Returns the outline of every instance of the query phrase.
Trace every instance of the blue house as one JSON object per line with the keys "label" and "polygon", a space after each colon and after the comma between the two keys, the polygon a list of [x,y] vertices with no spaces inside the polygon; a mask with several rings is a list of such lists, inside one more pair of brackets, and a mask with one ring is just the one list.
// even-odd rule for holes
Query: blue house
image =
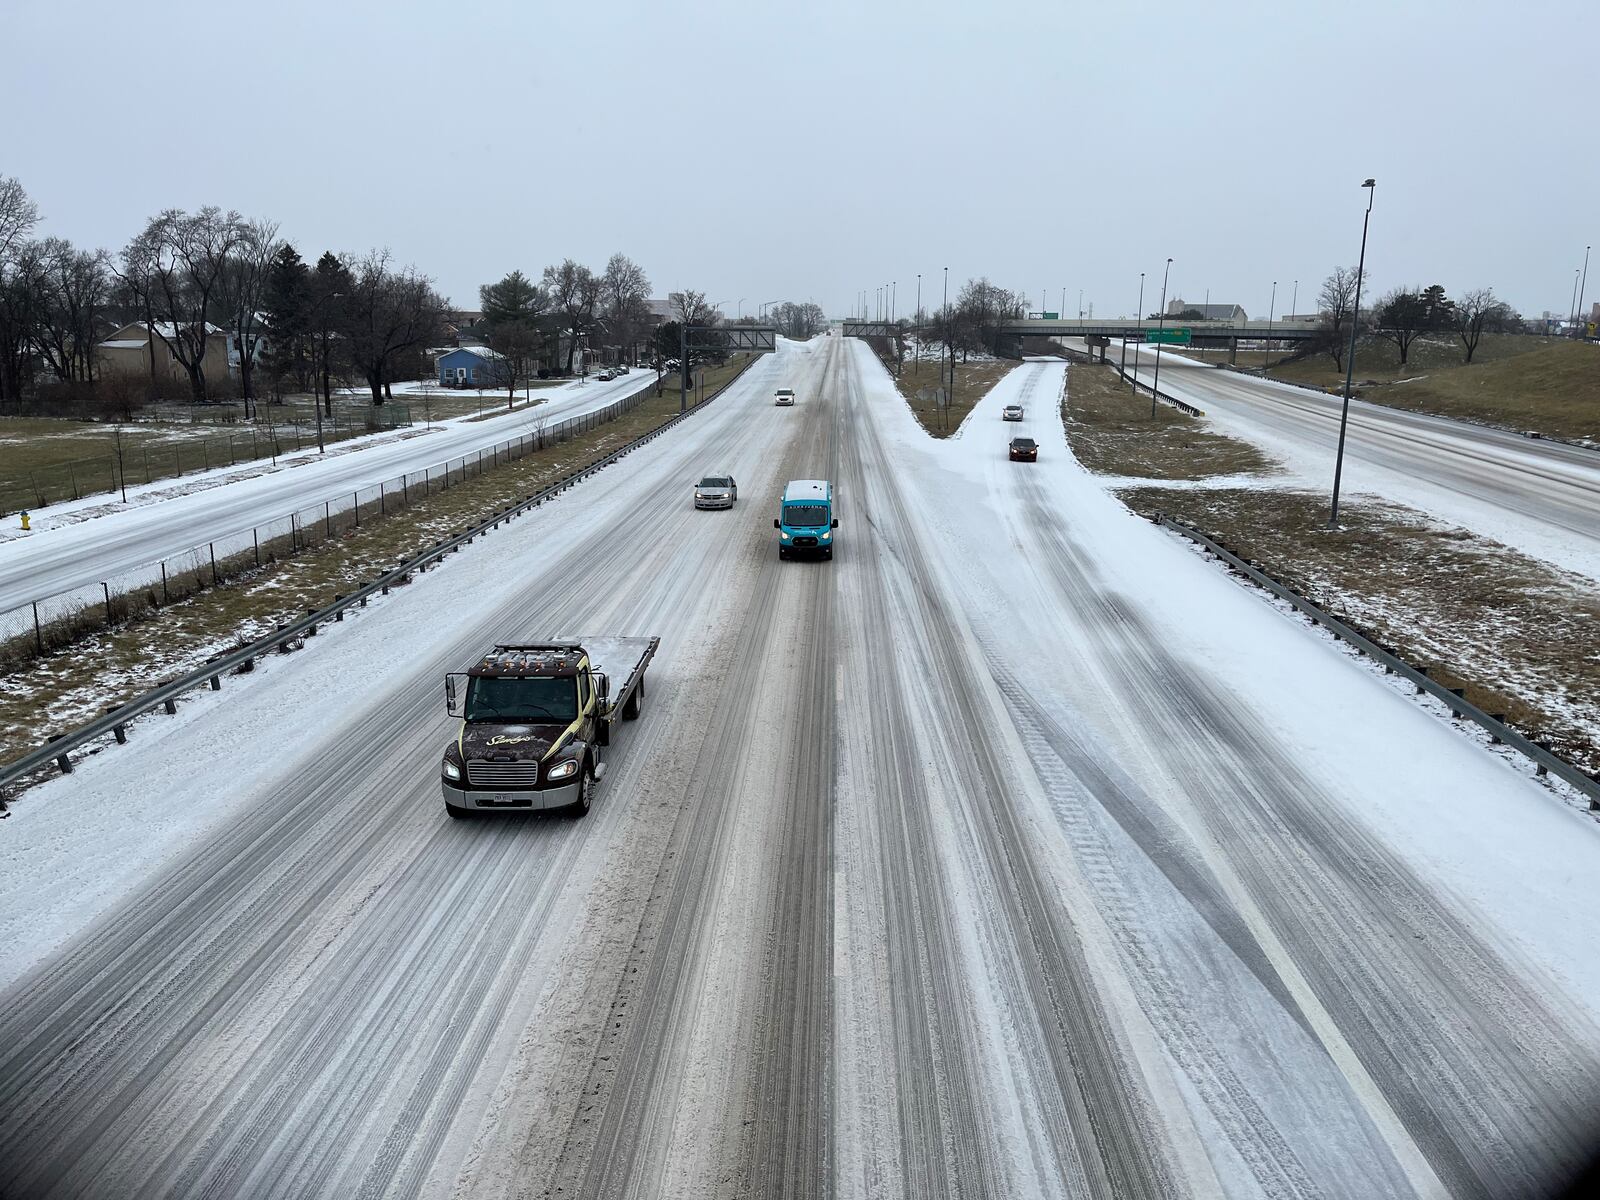
{"label": "blue house", "polygon": [[468,346],[458,348],[440,356],[437,361],[439,384],[445,387],[472,387],[483,388],[507,386],[510,382],[511,369],[504,356],[489,348],[480,346]]}

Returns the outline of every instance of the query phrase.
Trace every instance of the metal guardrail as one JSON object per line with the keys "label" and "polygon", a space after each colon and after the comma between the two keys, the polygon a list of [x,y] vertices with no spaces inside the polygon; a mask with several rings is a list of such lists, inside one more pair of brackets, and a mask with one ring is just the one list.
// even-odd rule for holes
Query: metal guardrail
{"label": "metal guardrail", "polygon": [[1488,713],[1465,699],[1459,689],[1448,688],[1332,615],[1205,534],[1158,511],[1151,516],[1155,522],[1205,547],[1260,587],[1289,603],[1292,607],[1383,666],[1386,672],[1402,676],[1416,686],[1418,694],[1426,692],[1448,705],[1454,718],[1470,720],[1488,732],[1495,742],[1510,746],[1534,762],[1538,775],[1554,774],[1587,798],[1590,810],[1600,810],[1600,778],[1592,777],[1511,727],[1497,716]]}
{"label": "metal guardrail", "polygon": [[[1169,394],[1156,392],[1158,398],[1190,416],[1201,417],[1205,415],[1204,411],[1174,397]],[[1139,382],[1136,364],[1132,378],[1118,363],[1107,361],[1117,370],[1120,378],[1133,384],[1136,389],[1142,387],[1146,390],[1153,390],[1150,385]]]}
{"label": "metal guardrail", "polygon": [[322,624],[342,621],[347,609],[365,607],[371,596],[387,594],[393,586],[408,583],[412,574],[426,570],[449,554],[550,499],[658,437],[705,407],[729,388],[757,360],[754,356],[704,402],[670,418],[661,426],[627,443],[602,459],[564,477],[524,499],[477,522],[457,534],[416,555],[353,592],[237,650],[216,656],[199,668],[113,708],[93,722],[67,734],[53,735],[45,744],[12,763],[0,767],[0,790],[55,763],[64,774],[72,771],[71,752],[108,735],[124,744],[129,723],[161,706],[173,714],[178,695],[203,685],[220,691],[222,675],[251,669],[256,659],[274,651],[288,653],[292,642],[315,635]]}

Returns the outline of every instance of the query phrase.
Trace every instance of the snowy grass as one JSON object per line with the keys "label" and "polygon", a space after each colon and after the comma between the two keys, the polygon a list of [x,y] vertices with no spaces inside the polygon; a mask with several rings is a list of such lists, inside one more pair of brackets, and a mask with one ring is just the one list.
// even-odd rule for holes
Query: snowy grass
{"label": "snowy grass", "polygon": [[[116,422],[101,423],[55,418],[0,418],[0,513],[36,509],[119,488],[124,470],[128,486],[268,458],[316,445],[315,415],[309,404],[298,407],[262,404],[259,421],[188,422],[142,419],[122,425],[122,463],[117,464]],[[368,403],[337,402],[333,418],[324,420],[323,442],[333,444],[389,427]],[[420,409],[411,415],[419,424],[423,419]]]}
{"label": "snowy grass", "polygon": [[1063,413],[1068,439],[1079,462],[1093,473],[1161,480],[1198,480],[1218,476],[1267,474],[1273,465],[1258,449],[1246,442],[1209,431],[1204,421],[1164,404],[1157,407],[1153,419],[1148,393],[1135,393],[1112,366],[1074,364],[1069,367]]}
{"label": "snowy grass", "polygon": [[1358,496],[1341,507],[1341,529],[1327,530],[1327,498],[1302,492],[1248,488],[1174,489],[1131,486],[1118,494],[1138,512],[1162,511],[1196,526],[1383,643],[1449,687],[1464,687],[1467,698],[1489,712],[1504,713],[1513,725],[1589,772],[1600,771],[1600,640],[1600,602],[1587,580],[1560,572],[1534,559],[1453,526],[1429,520],[1411,510]]}
{"label": "snowy grass", "polygon": [[[1583,343],[1525,335],[1485,335],[1471,365],[1465,364],[1462,343],[1451,335],[1434,334],[1412,344],[1407,365],[1401,368],[1394,344],[1368,337],[1359,344],[1354,374],[1359,396],[1366,400],[1411,411],[1430,413],[1519,431],[1532,430],[1549,436],[1600,442],[1600,347]],[[1342,390],[1343,376],[1326,353],[1276,365],[1269,374],[1284,381],[1335,391]],[[1259,364],[1260,356],[1240,354],[1239,366]]]}
{"label": "snowy grass", "polygon": [[938,359],[924,360],[908,357],[896,386],[917,420],[928,433],[938,438],[947,438],[956,432],[967,415],[990,390],[1020,363],[1013,360],[996,359],[985,356],[956,362],[954,368],[955,383],[952,402],[944,409],[917,396],[918,390],[935,388],[941,385],[941,365]]}

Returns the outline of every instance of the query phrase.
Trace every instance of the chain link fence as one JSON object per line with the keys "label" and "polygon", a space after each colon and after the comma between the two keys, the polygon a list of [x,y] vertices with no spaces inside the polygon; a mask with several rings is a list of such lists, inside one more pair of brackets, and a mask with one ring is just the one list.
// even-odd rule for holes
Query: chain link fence
{"label": "chain link fence", "polygon": [[[104,454],[38,466],[0,477],[0,517],[92,495],[118,492],[120,488],[251,461],[276,458],[318,444],[314,420],[244,422],[228,431],[166,441],[135,423],[123,427],[120,454],[112,441]],[[392,404],[366,410],[359,420],[335,409],[324,425],[324,441],[340,441],[357,436],[410,426],[413,422],[409,406]]]}
{"label": "chain link fence", "polygon": [[0,614],[0,661],[14,663],[67,645],[78,638],[181,599],[317,545],[494,468],[577,437],[636,408],[652,397],[656,381],[652,378],[638,390],[602,408],[557,421],[514,438],[355,490],[321,497],[317,501],[84,586],[44,596]]}

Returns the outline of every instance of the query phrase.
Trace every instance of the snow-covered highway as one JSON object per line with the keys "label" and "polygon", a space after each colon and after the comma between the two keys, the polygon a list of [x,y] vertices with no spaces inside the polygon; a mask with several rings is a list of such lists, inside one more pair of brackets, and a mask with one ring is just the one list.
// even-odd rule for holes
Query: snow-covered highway
{"label": "snow-covered highway", "polygon": [[[1352,401],[1343,485],[1348,493],[1366,492],[1408,505],[1600,582],[1600,451],[1361,401]],[[1339,397],[1200,364],[1169,352],[1161,357],[1161,389],[1202,409],[1218,430],[1257,444],[1303,480],[1321,489],[1330,488],[1342,401]],[[1146,349],[1136,356],[1140,381],[1148,386],[1154,375],[1154,352]]]}
{"label": "snow-covered highway", "polygon": [[[24,796],[0,828],[0,1196],[608,1196],[1491,1197],[1532,1194],[1589,1150],[1600,1096],[1600,935],[1588,913],[1600,846],[1596,824],[1108,496],[1072,462],[1057,414],[1063,365],[1031,362],[1011,373],[946,443],[924,436],[865,345],[826,336],[760,361],[706,411],[287,657],[277,657]],[[620,735],[592,816],[449,822],[439,800],[443,676],[497,639],[586,632],[661,636],[643,716]],[[770,523],[784,479],[832,478],[842,527],[832,563],[779,562]],[[738,508],[696,513],[690,486],[712,471],[737,477]],[[1021,431],[1040,441],[1039,464],[1007,463],[1005,440]],[[796,409],[771,405],[774,386],[798,390]],[[1025,405],[1022,427],[998,420],[1004,403]]]}
{"label": "snow-covered highway", "polygon": [[571,383],[552,390],[543,403],[488,420],[457,419],[355,444],[335,444],[324,457],[310,450],[285,457],[276,469],[263,460],[130,489],[130,503],[124,506],[102,496],[75,503],[72,508],[92,507],[98,516],[54,522],[48,509],[34,532],[0,541],[0,615],[37,600],[108,581],[192,548],[243,533],[247,551],[251,526],[283,517],[295,509],[335,501],[335,507],[356,492],[476,452],[607,405],[653,382],[653,375],[634,372],[610,382]]}

